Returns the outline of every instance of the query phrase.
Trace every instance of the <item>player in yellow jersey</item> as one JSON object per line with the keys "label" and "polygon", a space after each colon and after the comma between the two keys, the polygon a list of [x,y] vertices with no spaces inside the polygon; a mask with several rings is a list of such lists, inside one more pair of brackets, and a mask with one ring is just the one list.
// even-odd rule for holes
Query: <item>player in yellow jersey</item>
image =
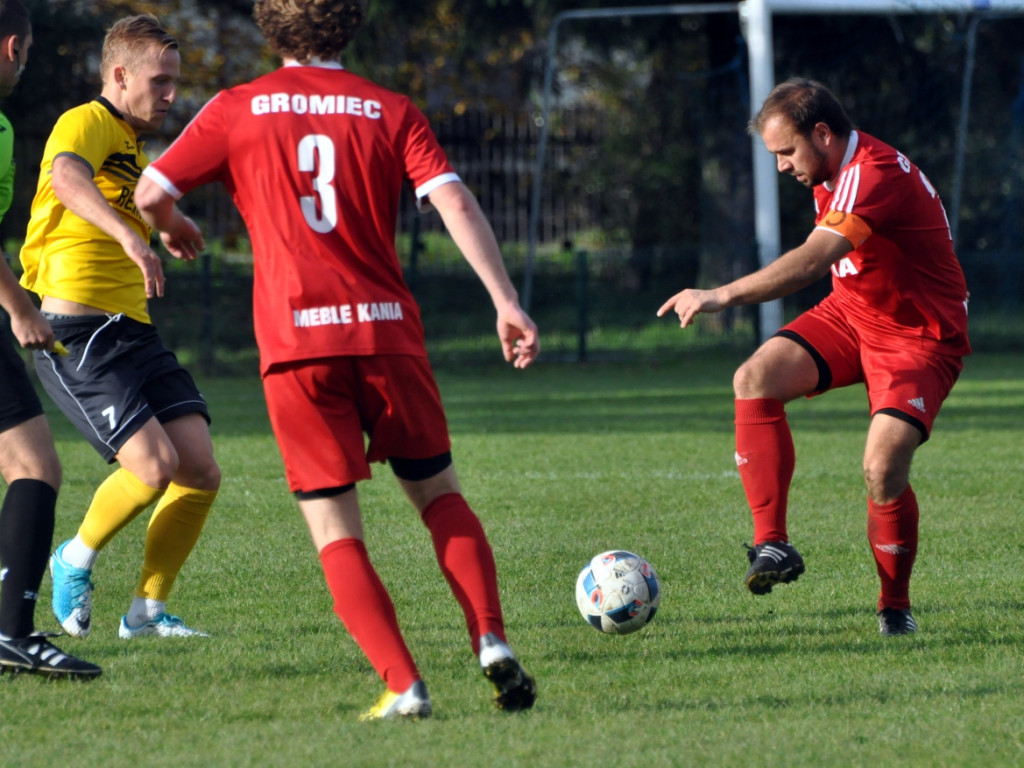
{"label": "player in yellow jersey", "polygon": [[[64,357],[42,349],[36,353],[36,368],[44,388],[65,415],[107,461],[120,465],[98,488],[75,537],[59,546],[50,559],[54,613],[68,634],[84,638],[91,630],[92,571],[99,553],[122,528],[152,504],[157,503],[147,530],[142,569],[134,599],[120,623],[119,637],[204,635],[165,610],[172,585],[196,542],[220,485],[220,471],[213,454],[207,405],[191,377],[162,342],[150,321],[146,301],[163,295],[164,277],[160,260],[150,246],[150,231],[134,204],[134,187],[147,162],[138,134],[159,128],[174,100],[181,66],[177,43],[152,15],[138,15],[117,21],[105,36],[101,59],[101,96],[60,116],[47,142],[22,257],[23,285],[41,296],[41,309],[69,353]],[[191,220],[180,239],[164,239],[173,256],[191,260],[204,242]]]}

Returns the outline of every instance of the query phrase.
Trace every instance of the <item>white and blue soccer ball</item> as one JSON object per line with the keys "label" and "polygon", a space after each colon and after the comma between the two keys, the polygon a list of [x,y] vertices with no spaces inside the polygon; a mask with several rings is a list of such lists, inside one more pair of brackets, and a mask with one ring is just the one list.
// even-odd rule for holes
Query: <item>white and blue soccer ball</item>
{"label": "white and blue soccer ball", "polygon": [[612,550],[596,555],[580,571],[576,585],[576,599],[578,608],[584,619],[597,630],[611,634],[629,634],[647,625],[654,617],[660,604],[661,596],[660,582],[652,565],[641,556],[625,550]]}

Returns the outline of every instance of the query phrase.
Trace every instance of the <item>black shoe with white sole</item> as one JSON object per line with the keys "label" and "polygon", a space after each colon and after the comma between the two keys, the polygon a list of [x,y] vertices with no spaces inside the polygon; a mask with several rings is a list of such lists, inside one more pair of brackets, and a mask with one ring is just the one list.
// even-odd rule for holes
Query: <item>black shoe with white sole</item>
{"label": "black shoe with white sole", "polygon": [[760,595],[769,593],[776,584],[794,582],[805,570],[803,559],[794,547],[786,541],[769,541],[752,547],[747,544],[747,555],[750,566],[744,578],[746,586],[753,594]]}
{"label": "black shoe with white sole", "polygon": [[67,654],[50,642],[48,638],[59,636],[54,633],[38,632],[23,638],[0,639],[0,674],[5,672],[37,674],[52,678],[91,679],[99,676],[103,672],[99,666]]}

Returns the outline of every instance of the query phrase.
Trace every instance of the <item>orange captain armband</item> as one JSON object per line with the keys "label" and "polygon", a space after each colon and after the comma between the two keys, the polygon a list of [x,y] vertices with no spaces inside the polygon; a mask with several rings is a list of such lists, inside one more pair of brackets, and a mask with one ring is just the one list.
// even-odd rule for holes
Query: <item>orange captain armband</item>
{"label": "orange captain armband", "polygon": [[816,226],[838,233],[849,241],[854,249],[858,247],[873,233],[870,226],[860,217],[855,214],[834,210],[828,210]]}

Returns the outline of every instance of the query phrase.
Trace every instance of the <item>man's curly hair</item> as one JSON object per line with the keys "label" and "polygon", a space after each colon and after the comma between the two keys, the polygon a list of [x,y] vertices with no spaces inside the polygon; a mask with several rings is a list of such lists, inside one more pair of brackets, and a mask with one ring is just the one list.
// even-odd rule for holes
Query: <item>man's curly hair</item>
{"label": "man's curly hair", "polygon": [[363,20],[365,0],[256,0],[253,12],[253,16],[263,35],[276,53],[286,58],[292,58],[305,65],[313,58],[324,60],[337,60],[350,41]]}

